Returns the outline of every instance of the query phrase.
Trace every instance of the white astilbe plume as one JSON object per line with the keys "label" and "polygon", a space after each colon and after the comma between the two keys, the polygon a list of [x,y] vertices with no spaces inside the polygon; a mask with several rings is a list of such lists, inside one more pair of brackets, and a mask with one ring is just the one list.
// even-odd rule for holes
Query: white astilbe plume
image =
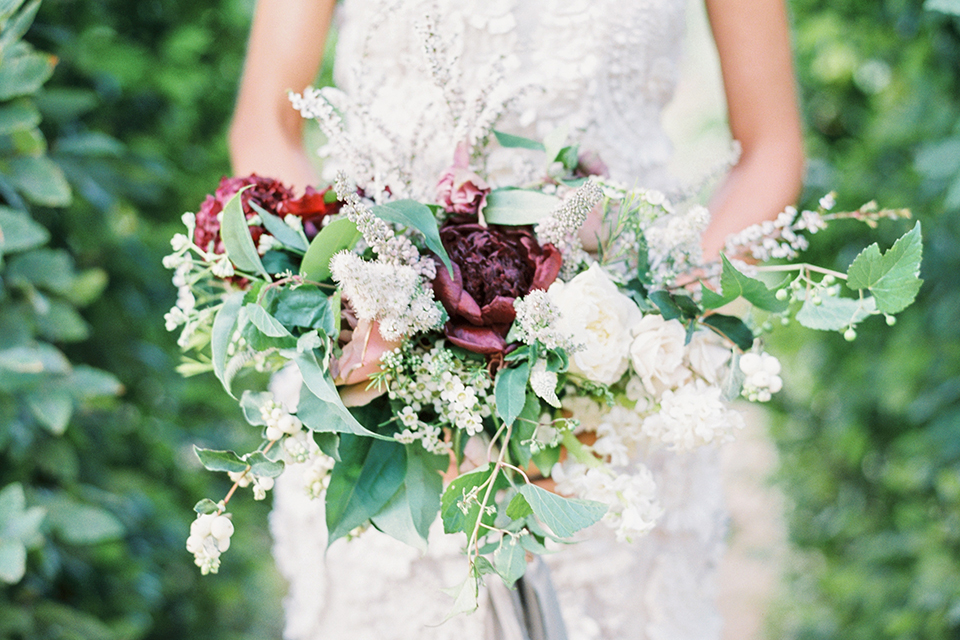
{"label": "white astilbe plume", "polygon": [[650,272],[655,282],[671,283],[677,275],[688,272],[702,264],[701,237],[710,220],[709,210],[696,204],[685,211],[673,213],[658,219],[656,223],[645,229],[644,233],[649,249]]}
{"label": "white astilbe plume", "polygon": [[535,289],[523,297],[514,300],[514,307],[516,311],[516,317],[514,328],[517,340],[531,345],[537,340],[547,349],[563,349],[569,353],[575,351],[581,346],[574,341],[572,336],[566,334],[559,328],[561,314],[559,309],[551,300],[546,291]]}
{"label": "white astilbe plume", "polygon": [[603,196],[602,188],[595,181],[589,180],[581,186],[545,219],[536,225],[535,231],[540,244],[552,244],[560,250],[563,260],[563,272],[559,275],[563,280],[573,276],[587,257],[577,233],[590,212]]}
{"label": "white astilbe plume", "polygon": [[[827,225],[820,212],[806,211],[799,213],[795,207],[788,207],[773,220],[755,224],[727,238],[723,252],[729,257],[749,257],[762,262],[772,259],[786,259],[791,260],[808,247],[808,240],[798,232],[805,231],[815,233]],[[828,199],[822,204],[828,204],[832,207],[833,203]]]}
{"label": "white astilbe plume", "polygon": [[375,320],[380,323],[379,332],[385,340],[392,340],[437,328],[445,321],[443,312],[434,300],[432,288],[425,284],[421,274],[414,266],[380,261],[365,261],[357,255],[345,251],[337,254],[330,260],[330,267],[333,278],[339,285],[358,317],[363,320]]}
{"label": "white astilbe plume", "polygon": [[436,265],[432,260],[422,257],[416,247],[404,236],[395,234],[388,223],[374,215],[370,208],[360,199],[355,190],[350,188],[343,173],[339,171],[335,183],[335,191],[339,200],[344,203],[341,211],[356,224],[365,241],[378,256],[378,260],[385,263],[410,266],[426,279],[431,280],[436,277]]}
{"label": "white astilbe plume", "polygon": [[420,37],[430,76],[436,86],[441,89],[455,124],[464,110],[464,100],[461,79],[460,68],[457,56],[448,53],[448,44],[441,35],[437,15],[429,12],[415,27]]}

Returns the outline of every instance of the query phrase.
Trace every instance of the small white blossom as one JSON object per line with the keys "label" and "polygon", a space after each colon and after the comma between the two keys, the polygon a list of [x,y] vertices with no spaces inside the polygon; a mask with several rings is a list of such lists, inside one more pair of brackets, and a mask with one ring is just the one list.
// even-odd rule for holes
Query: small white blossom
{"label": "small white blossom", "polygon": [[752,352],[742,355],[739,361],[739,367],[746,377],[743,384],[742,395],[752,402],[768,402],[774,394],[782,389],[782,380],[779,375],[781,366],[777,358],[767,353],[757,353]]}
{"label": "small white blossom", "polygon": [[220,555],[230,547],[230,539],[234,532],[234,526],[228,514],[201,514],[192,522],[186,544],[187,550],[195,556],[195,563],[201,570],[202,574],[217,573],[220,565]]}
{"label": "small white blossom", "polygon": [[235,275],[234,267],[230,260],[226,256],[222,256],[212,265],[211,270],[214,276],[222,278],[228,278]]}
{"label": "small white blossom", "polygon": [[708,385],[700,379],[676,389],[665,391],[660,400],[660,410],[643,420],[643,431],[648,437],[675,449],[688,450],[714,442],[722,443],[733,439],[733,433],[744,426],[743,418],[737,411],[729,409],[723,401],[721,390],[717,387]]}
{"label": "small white blossom", "polygon": [[539,359],[532,368],[529,380],[530,386],[537,396],[541,398],[554,407],[559,408],[561,405],[556,393],[556,387],[558,383],[558,374],[555,372],[547,371],[546,368],[547,363],[545,359]]}

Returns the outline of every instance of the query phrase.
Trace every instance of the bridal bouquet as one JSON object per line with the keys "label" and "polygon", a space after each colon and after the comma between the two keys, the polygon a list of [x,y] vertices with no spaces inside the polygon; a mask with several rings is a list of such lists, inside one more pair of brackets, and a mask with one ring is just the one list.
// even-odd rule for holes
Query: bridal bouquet
{"label": "bridal bouquet", "polygon": [[[782,387],[779,361],[763,350],[760,334],[791,318],[812,329],[839,331],[852,341],[857,323],[882,314],[890,324],[918,293],[921,250],[919,223],[884,253],[876,244],[863,250],[844,273],[790,262],[829,221],[845,218],[865,220],[909,215],[868,205],[855,212],[832,213],[832,195],[821,200],[818,211],[787,211],[730,239],[720,262],[705,262],[698,247],[709,214],[700,206],[675,206],[660,192],[624,186],[605,177],[602,165],[558,134],[542,143],[494,131],[491,147],[541,156],[543,171],[533,181],[493,188],[479,172],[484,154],[461,143],[428,201],[397,197],[390,189],[357,188],[342,172],[333,185],[298,198],[282,183],[259,176],[225,179],[195,214],[187,213],[164,264],[174,270],[179,301],[166,317],[167,329],[179,331],[186,375],[212,370],[229,394],[237,393],[244,417],[261,441],[252,452],[195,450],[206,469],[230,474],[234,486],[222,500],[201,499],[187,544],[203,573],[216,572],[234,528],[226,507],[238,488],[248,488],[260,500],[289,465],[303,465],[304,491],[324,501],[330,542],[372,528],[422,547],[438,514],[446,534],[461,534],[471,570],[456,598],[458,611],[472,609],[483,574],[497,574],[510,585],[524,573],[527,553],[537,554],[602,520],[627,542],[653,529],[661,513],[654,476],[639,460],[655,449],[683,451],[730,440],[742,424],[732,400],[766,401]],[[275,381],[288,380],[282,394],[248,371],[276,372]]]}

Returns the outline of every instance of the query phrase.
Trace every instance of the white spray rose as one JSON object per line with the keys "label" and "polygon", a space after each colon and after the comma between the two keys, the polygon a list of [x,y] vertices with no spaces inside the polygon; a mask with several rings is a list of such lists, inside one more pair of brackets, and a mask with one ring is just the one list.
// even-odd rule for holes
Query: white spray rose
{"label": "white spray rose", "polygon": [[571,371],[582,374],[591,381],[604,384],[614,384],[622,377],[629,365],[627,353],[631,338],[630,328],[642,317],[638,308],[632,300],[620,292],[598,264],[593,264],[588,270],[576,276],[568,283],[556,282],[549,288],[548,294],[561,313],[562,334],[573,336],[573,341],[583,345],[582,349],[572,354],[570,366]]}
{"label": "white spray rose", "polygon": [[686,330],[678,320],[666,320],[660,315],[650,314],[643,317],[633,328],[633,340],[629,348],[629,353],[634,369],[650,394],[657,395],[666,389],[676,388],[690,376],[690,371],[684,365]]}

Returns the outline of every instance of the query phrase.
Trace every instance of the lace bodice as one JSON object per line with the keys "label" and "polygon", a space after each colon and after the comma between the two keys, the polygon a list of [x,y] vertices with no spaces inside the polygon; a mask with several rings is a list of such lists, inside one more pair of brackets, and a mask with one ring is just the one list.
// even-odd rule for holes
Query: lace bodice
{"label": "lace bodice", "polygon": [[[411,173],[430,198],[438,173],[451,163],[453,148],[471,129],[443,119],[453,92],[443,90],[431,79],[417,26],[429,12],[437,17],[435,31],[459,59],[460,78],[451,78],[448,87],[459,87],[469,126],[498,114],[471,110],[478,97],[492,103],[515,96],[496,128],[539,139],[560,125],[568,125],[583,149],[596,152],[615,178],[649,187],[668,188],[672,183],[664,168],[672,149],[660,122],[660,113],[673,94],[684,25],[684,0],[345,0],[341,8],[335,76],[339,87],[381,124],[383,137],[413,151]],[[655,475],[665,515],[652,534],[633,544],[619,543],[602,523],[585,532],[587,540],[546,558],[553,574],[570,640],[714,640],[720,637],[720,620],[715,607],[715,573],[722,549],[725,521],[716,450],[705,448],[689,454],[661,452],[644,459]],[[299,640],[415,639],[489,640],[482,612],[436,626],[453,602],[439,590],[462,581],[466,565],[455,538],[434,539],[427,555],[373,531],[352,542],[338,541],[327,551],[322,502],[307,500],[295,465],[278,480],[271,523],[278,565],[289,581],[286,637]],[[275,391],[296,399],[295,381],[276,379]],[[496,165],[489,176],[496,183]]]}
{"label": "lace bodice", "polygon": [[[520,96],[496,126],[508,132],[540,139],[558,126],[568,125],[584,149],[596,152],[615,178],[658,188],[668,181],[663,169],[672,149],[660,123],[660,113],[674,93],[684,25],[684,0],[389,0],[346,0],[342,8],[342,26],[338,40],[336,78],[339,86],[365,104],[393,132],[412,137],[422,114],[445,97],[429,76],[421,32],[427,15],[437,16],[437,33],[458,59],[456,66],[466,99],[465,111],[502,71],[503,82],[494,92],[506,97]],[[431,117],[428,150],[418,159],[424,180],[431,184],[440,170],[450,164],[455,132]]]}

